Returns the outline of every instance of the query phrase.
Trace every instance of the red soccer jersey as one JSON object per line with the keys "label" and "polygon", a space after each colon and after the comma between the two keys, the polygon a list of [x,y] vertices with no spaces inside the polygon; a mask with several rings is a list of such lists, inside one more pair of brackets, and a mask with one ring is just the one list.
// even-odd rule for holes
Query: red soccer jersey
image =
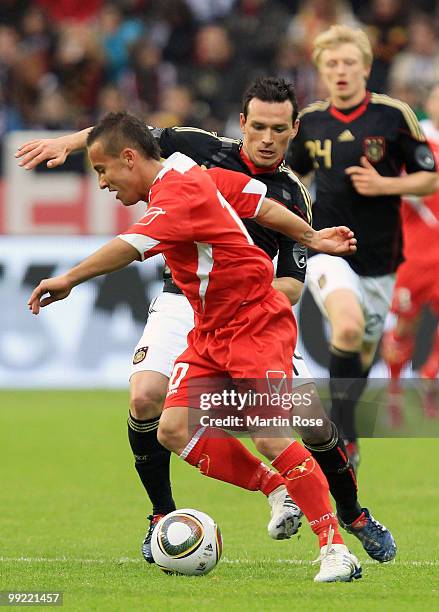
{"label": "red soccer jersey", "polygon": [[263,300],[273,281],[273,265],[269,257],[254,244],[240,218],[250,218],[256,216],[266,192],[266,185],[244,174],[216,168],[204,171],[190,158],[180,153],[176,153],[167,159],[150,190],[148,207],[144,217],[119,236],[138,250],[142,260],[162,253],[172,273],[174,280],[190,301],[195,313],[195,326],[202,330],[209,330],[223,326],[234,317],[241,305]]}
{"label": "red soccer jersey", "polygon": [[[404,200],[401,211],[403,224],[404,254],[407,261],[418,260],[431,262],[439,260],[439,191],[429,196]],[[439,131],[435,129],[429,120],[420,122],[435,157],[437,167],[439,168]]]}

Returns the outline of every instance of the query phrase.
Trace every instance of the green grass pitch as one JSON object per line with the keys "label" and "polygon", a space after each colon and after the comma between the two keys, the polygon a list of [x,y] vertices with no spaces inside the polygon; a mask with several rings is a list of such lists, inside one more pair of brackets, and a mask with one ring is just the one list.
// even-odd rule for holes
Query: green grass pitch
{"label": "green grass pitch", "polygon": [[362,503],[392,529],[400,549],[396,562],[382,566],[368,559],[357,540],[347,535],[347,542],[363,563],[363,580],[347,584],[316,585],[312,580],[318,568],[310,563],[318,554],[314,537],[306,524],[301,528],[301,537],[278,543],[267,538],[268,506],[263,496],[209,480],[179,460],[173,459],[174,489],[178,507],[195,507],[212,515],[220,525],[224,540],[223,560],[208,577],[190,578],[163,575],[155,566],[147,566],[140,557],[140,543],[146,528],[145,516],[150,510],[134,469],[126,436],[127,392],[84,391],[0,392],[0,542],[0,590],[64,591],[64,610],[130,611],[135,610],[250,610],[273,611],[384,610],[439,610],[439,488],[437,482],[439,439],[390,439],[363,440],[359,479]]}

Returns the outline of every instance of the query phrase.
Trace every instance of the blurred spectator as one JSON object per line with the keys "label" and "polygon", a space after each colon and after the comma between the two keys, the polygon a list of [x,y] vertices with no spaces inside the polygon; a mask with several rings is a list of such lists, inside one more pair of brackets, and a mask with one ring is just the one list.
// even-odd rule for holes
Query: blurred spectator
{"label": "blurred spectator", "polygon": [[51,70],[55,41],[55,37],[45,13],[39,6],[31,6],[22,18],[18,29],[20,37],[18,44],[18,54],[14,63],[14,93],[19,110],[25,121],[30,124],[38,123],[37,104],[39,96],[47,81],[46,77]]}
{"label": "blurred spectator", "polygon": [[280,77],[295,84],[296,95],[299,107],[301,108],[319,98],[321,91],[319,87],[320,80],[314,66],[308,62],[303,48],[295,43],[286,36],[279,44],[275,58],[269,71],[274,76]]}
{"label": "blurred spectator", "polygon": [[15,87],[13,75],[13,68],[19,57],[18,40],[18,35],[16,31],[13,27],[5,26],[0,26],[0,89],[4,97],[4,101],[10,104],[19,102],[13,96]]}
{"label": "blurred spectator", "polygon": [[208,105],[211,116],[211,123],[208,127],[214,130],[218,129],[233,107],[240,99],[248,78],[249,73],[248,66],[243,63],[235,56],[233,47],[227,31],[222,25],[207,25],[200,28],[195,39],[195,48],[194,63],[187,69],[182,71],[183,82],[191,88],[196,98]]}
{"label": "blurred spectator", "polygon": [[374,54],[374,60],[368,85],[371,90],[378,92],[387,92],[387,85],[389,69],[395,55],[404,48],[408,40],[408,23],[407,6],[405,0],[374,0],[368,5],[364,6],[360,14],[362,21],[367,25],[366,30],[371,42]]}
{"label": "blurred spectator", "polygon": [[88,0],[84,1],[72,0],[36,0],[36,4],[46,9],[51,19],[59,22],[66,21],[82,21],[91,19],[97,14],[104,0]]}
{"label": "blurred spectator", "polygon": [[177,72],[175,66],[169,62],[163,61],[161,48],[149,41],[141,38],[132,50],[131,67],[125,74],[120,84],[127,94],[131,110],[137,114],[158,111],[161,98],[165,89],[176,84],[177,78]]}
{"label": "blurred spectator", "polygon": [[67,101],[77,113],[79,124],[84,123],[88,124],[95,107],[100,87],[103,81],[103,52],[100,46],[95,32],[85,24],[78,22],[63,25],[60,29],[60,36],[55,55],[54,70]]}
{"label": "blurred spectator", "polygon": [[[23,129],[24,126],[20,115],[16,108],[8,103],[5,98],[4,92],[0,83],[0,141],[3,142],[4,136],[10,131]],[[3,147],[0,145],[0,175],[3,170]]]}
{"label": "blurred spectator", "polygon": [[201,124],[205,117],[197,114],[197,109],[194,103],[192,95],[188,87],[180,85],[168,87],[163,93],[160,106],[160,110],[149,115],[148,120],[150,124],[158,127],[179,126],[196,126]]}
{"label": "blurred spectator", "polygon": [[33,127],[37,129],[60,130],[72,130],[76,126],[72,112],[66,99],[60,91],[51,91],[42,95],[36,110],[35,124]]}
{"label": "blurred spectator", "polygon": [[236,1],[237,0],[185,0],[191,10],[196,20],[201,23],[210,23],[216,20],[224,17],[229,13]]}
{"label": "blurred spectator", "polygon": [[417,111],[422,108],[425,93],[434,83],[439,81],[439,45],[434,21],[427,15],[418,15],[411,19],[409,26],[409,40],[407,48],[396,56],[390,71],[389,80],[392,95],[407,102]]}
{"label": "blurred spectator", "polygon": [[[8,132],[12,130],[16,130],[23,129],[24,125],[21,116],[16,108],[6,101],[6,97],[3,90],[0,85],[0,139],[2,140],[4,135]],[[0,146],[0,152],[2,149]]]}
{"label": "blurred spectator", "polygon": [[248,64],[249,69],[256,65],[266,72],[276,53],[278,42],[285,32],[292,14],[276,1],[268,0],[238,0],[236,8],[225,23],[231,37],[237,47],[237,51],[242,61]]}
{"label": "blurred spectator", "polygon": [[115,85],[110,84],[105,86],[100,90],[94,115],[93,123],[95,123],[108,113],[113,112],[115,113],[125,111],[127,108],[127,101],[120,88]]}
{"label": "blurred spectator", "polygon": [[16,26],[21,20],[23,16],[29,8],[30,2],[29,0],[0,0],[0,25],[5,25]]}
{"label": "blurred spectator", "polygon": [[38,6],[31,6],[27,12],[25,13],[20,21],[19,32],[21,36],[20,45],[21,50],[30,53],[40,53],[44,55],[48,66],[51,59],[51,55],[55,42],[55,35],[50,25],[46,12]]}
{"label": "blurred spectator", "polygon": [[339,23],[353,27],[357,27],[360,25],[353,13],[350,4],[342,0],[302,0],[298,13],[291,22],[288,31],[290,37],[293,42],[302,46],[306,53],[306,57],[310,59],[313,42],[317,35],[327,29],[334,24]]}
{"label": "blurred spectator", "polygon": [[163,53],[163,60],[174,63],[178,66],[191,62],[193,53],[194,37],[197,29],[194,17],[190,9],[184,0],[161,0],[159,14]]}
{"label": "blurred spectator", "polygon": [[123,14],[120,8],[114,4],[106,4],[99,13],[98,20],[98,30],[102,40],[102,44],[105,56],[105,63],[106,81],[117,81],[128,67],[130,49],[141,36],[143,32],[142,24],[139,20],[134,18],[124,19]]}

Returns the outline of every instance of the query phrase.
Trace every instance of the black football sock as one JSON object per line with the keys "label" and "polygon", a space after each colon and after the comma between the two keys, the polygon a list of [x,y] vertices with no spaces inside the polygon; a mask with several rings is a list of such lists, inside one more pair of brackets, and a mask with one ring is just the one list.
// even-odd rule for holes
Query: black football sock
{"label": "black football sock", "polygon": [[331,409],[331,418],[341,435],[350,442],[355,442],[357,438],[355,424],[355,410],[356,404],[365,386],[365,380],[363,377],[363,370],[360,356],[360,352],[352,352],[339,349],[334,346],[330,346],[330,361],[329,365],[330,379]]}
{"label": "black football sock", "polygon": [[172,494],[170,478],[170,457],[171,453],[160,444],[157,438],[157,432],[159,424],[159,416],[149,420],[138,420],[129,413],[128,422],[128,437],[135,460],[135,466],[144,487],[153,505],[153,514],[166,514],[176,509]]}
{"label": "black football sock", "polygon": [[357,443],[357,434],[355,422],[356,410],[359,401],[368,383],[368,376],[371,368],[370,367],[365,371],[363,370],[360,378],[353,380],[348,390],[347,410],[344,410],[342,414],[342,428],[346,442],[353,442]]}
{"label": "black football sock", "polygon": [[330,491],[335,501],[338,514],[344,523],[350,524],[356,520],[362,513],[362,509],[358,502],[357,495],[357,484],[354,472],[349,463],[343,440],[339,438],[336,426],[332,422],[333,434],[331,438],[328,442],[320,444],[308,444],[303,440],[304,445],[311,453],[320,466],[328,481]]}

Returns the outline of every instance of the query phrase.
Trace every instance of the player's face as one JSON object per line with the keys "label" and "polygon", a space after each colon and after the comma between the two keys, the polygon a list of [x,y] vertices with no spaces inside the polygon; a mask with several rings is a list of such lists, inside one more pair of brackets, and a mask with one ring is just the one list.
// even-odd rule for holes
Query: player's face
{"label": "player's face", "polygon": [[124,149],[118,157],[111,156],[105,153],[104,147],[98,139],[89,148],[88,152],[91,163],[98,176],[98,180],[100,189],[107,189],[111,192],[117,192],[116,197],[124,206],[130,206],[144,199],[146,192],[139,173],[135,171],[135,160],[132,155],[133,151],[129,149]]}
{"label": "player's face", "polygon": [[343,43],[333,49],[325,49],[321,54],[319,64],[319,72],[323,82],[327,88],[332,102],[336,106],[347,108],[361,102],[365,95],[366,91],[366,80],[370,71],[370,67],[365,66],[363,57],[359,48],[354,43]]}
{"label": "player's face", "polygon": [[248,105],[247,119],[241,112],[240,124],[243,135],[243,150],[256,167],[267,168],[280,162],[285,155],[289,140],[297,134],[298,122],[293,126],[292,117],[293,106],[289,100],[279,103],[262,101],[257,98],[253,98]]}

